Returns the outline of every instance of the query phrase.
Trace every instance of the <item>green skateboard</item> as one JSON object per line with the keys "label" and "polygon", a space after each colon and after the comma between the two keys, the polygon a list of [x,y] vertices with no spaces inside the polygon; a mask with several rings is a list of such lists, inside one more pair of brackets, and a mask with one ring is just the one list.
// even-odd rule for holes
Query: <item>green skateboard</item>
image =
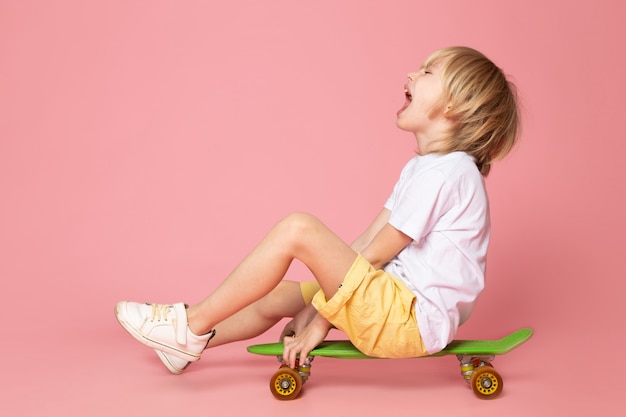
{"label": "green skateboard", "polygon": [[[501,393],[503,386],[503,381],[500,375],[493,367],[491,363],[496,355],[501,355],[509,352],[525,342],[532,336],[532,330],[528,328],[523,328],[499,340],[454,340],[446,348],[439,352],[425,357],[436,357],[450,355],[456,355],[460,363],[461,373],[474,392],[479,398],[490,399],[497,397]],[[310,376],[311,362],[315,356],[335,358],[360,359],[375,359],[362,353],[347,340],[340,341],[325,341],[309,353],[306,361],[294,370],[283,364],[270,380],[270,390],[277,399],[284,400],[290,400],[296,398],[300,392],[303,384]],[[277,356],[282,365],[283,343],[271,343],[250,346],[246,349],[252,353],[262,355]]]}

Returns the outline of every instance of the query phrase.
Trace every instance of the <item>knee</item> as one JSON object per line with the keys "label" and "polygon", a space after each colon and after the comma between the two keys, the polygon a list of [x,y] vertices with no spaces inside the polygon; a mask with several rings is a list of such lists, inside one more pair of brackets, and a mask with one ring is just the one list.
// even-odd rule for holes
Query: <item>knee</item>
{"label": "knee", "polygon": [[294,243],[302,242],[303,238],[309,235],[321,226],[321,222],[314,216],[307,213],[298,212],[290,214],[283,219],[277,226],[288,239]]}
{"label": "knee", "polygon": [[314,229],[318,227],[321,222],[315,217],[307,213],[299,212],[298,212],[287,215],[280,223],[281,226],[289,230],[295,234],[301,236]]}

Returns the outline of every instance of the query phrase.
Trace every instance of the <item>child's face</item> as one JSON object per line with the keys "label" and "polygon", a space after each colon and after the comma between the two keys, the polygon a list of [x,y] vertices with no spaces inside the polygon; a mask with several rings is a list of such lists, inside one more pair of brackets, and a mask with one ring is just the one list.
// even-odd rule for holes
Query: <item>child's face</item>
{"label": "child's face", "polygon": [[441,71],[441,62],[427,67],[422,67],[418,72],[412,72],[408,74],[408,81],[405,85],[405,92],[406,100],[404,105],[397,113],[397,125],[400,129],[412,132],[418,135],[426,135],[430,134],[435,126],[437,121],[444,116],[443,108],[440,108],[443,95],[443,89],[440,75]]}

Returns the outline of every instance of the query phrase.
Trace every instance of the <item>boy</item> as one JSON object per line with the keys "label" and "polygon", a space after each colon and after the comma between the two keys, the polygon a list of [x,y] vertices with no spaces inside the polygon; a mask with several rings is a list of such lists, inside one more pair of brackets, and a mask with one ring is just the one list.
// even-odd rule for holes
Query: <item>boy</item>
{"label": "boy", "polygon": [[[518,130],[518,114],[514,89],[500,69],[481,53],[465,46],[438,50],[426,60],[419,71],[410,73],[405,88],[405,103],[397,114],[397,127],[415,135],[418,153],[408,162],[384,207],[363,234],[350,247],[316,218],[304,213],[291,214],[278,223],[211,294],[199,303],[188,307],[182,303],[166,305],[119,302],[115,310],[119,322],[136,339],[153,348],[171,372],[179,373],[191,362],[198,360],[206,348],[252,337],[262,333],[284,317],[294,317],[283,330],[284,362],[293,368],[298,356],[304,357],[324,339],[333,326],[343,331],[359,350],[368,355],[380,357],[415,357],[434,353],[444,348],[454,337],[459,326],[467,320],[483,288],[486,258],[490,229],[488,201],[483,179],[489,172],[492,162],[505,156],[515,144]],[[311,270],[318,284],[287,282],[283,278],[293,259],[298,259]]]}

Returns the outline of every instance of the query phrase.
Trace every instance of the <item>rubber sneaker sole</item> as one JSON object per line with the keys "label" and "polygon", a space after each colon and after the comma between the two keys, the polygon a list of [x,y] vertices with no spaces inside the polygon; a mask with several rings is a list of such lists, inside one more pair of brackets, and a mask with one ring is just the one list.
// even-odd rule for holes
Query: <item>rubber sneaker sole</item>
{"label": "rubber sneaker sole", "polygon": [[[168,370],[173,374],[178,375],[182,373],[186,369],[190,362],[167,353],[155,349],[155,351],[161,361]],[[175,362],[181,362],[179,363],[173,363]]]}

